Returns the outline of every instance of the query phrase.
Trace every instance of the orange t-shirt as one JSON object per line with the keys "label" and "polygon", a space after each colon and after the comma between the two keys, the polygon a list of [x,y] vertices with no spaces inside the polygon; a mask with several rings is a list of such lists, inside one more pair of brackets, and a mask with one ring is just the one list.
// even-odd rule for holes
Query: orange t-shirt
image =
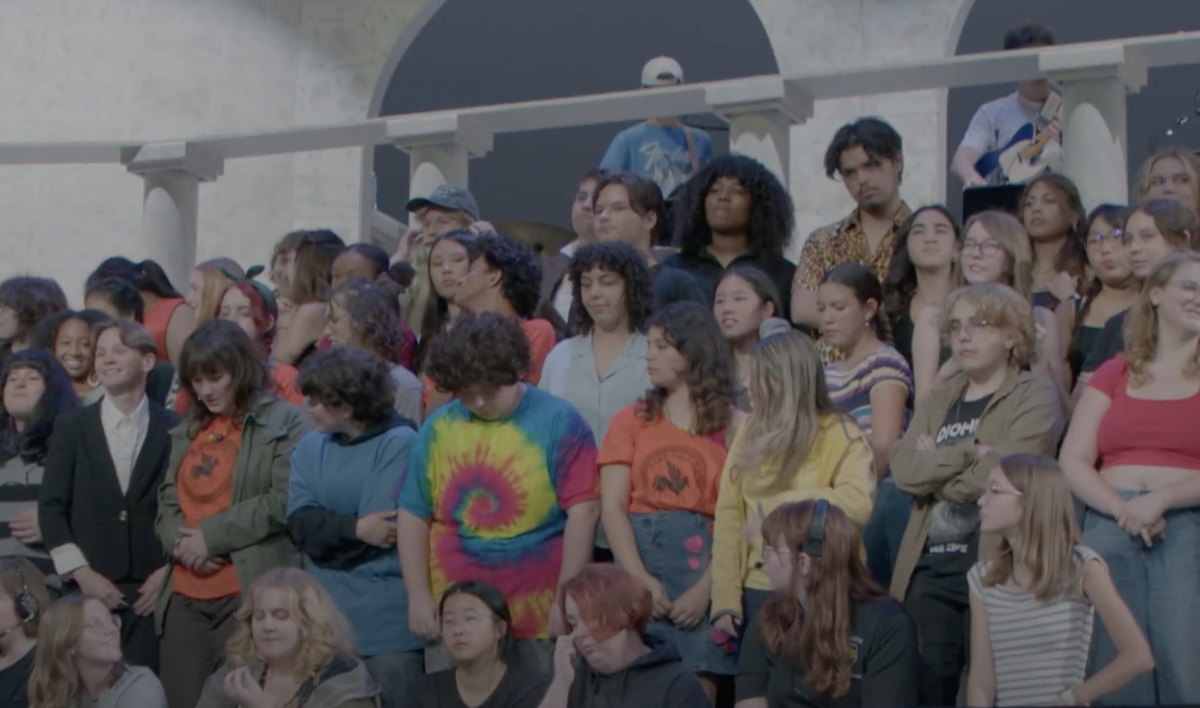
{"label": "orange t-shirt", "polygon": [[597,464],[601,468],[607,465],[628,465],[631,472],[630,513],[645,513],[676,510],[691,511],[714,517],[720,479],[727,455],[724,430],[705,436],[697,436],[680,430],[664,416],[650,422],[637,415],[646,407],[641,402],[625,407],[611,419],[599,452]]}
{"label": "orange t-shirt", "polygon": [[[232,507],[234,470],[243,430],[227,417],[217,417],[192,440],[176,474],[178,496],[186,527],[198,528],[200,522]],[[211,575],[199,576],[177,562],[174,566],[173,592],[195,600],[212,600],[240,594],[241,588],[233,564],[227,564]]]}
{"label": "orange t-shirt", "polygon": [[[299,406],[303,406],[303,397],[296,385],[298,374],[297,370],[292,366],[278,362],[271,362],[268,364],[270,377],[280,398]],[[177,392],[173,408],[180,415],[186,414],[191,404],[192,399],[181,385]]]}
{"label": "orange t-shirt", "polygon": [[166,334],[171,319],[176,309],[185,303],[185,299],[177,298],[165,298],[159,300],[153,305],[146,309],[143,314],[143,326],[152,336],[156,345],[158,358],[163,361],[169,361],[166,342]]}
{"label": "orange t-shirt", "polygon": [[[557,335],[551,323],[545,319],[521,320],[521,325],[530,347],[530,367],[525,380],[534,386],[538,385],[546,358],[557,343]],[[424,389],[423,403],[428,405],[432,393],[436,387],[432,380],[427,376],[423,376]]]}

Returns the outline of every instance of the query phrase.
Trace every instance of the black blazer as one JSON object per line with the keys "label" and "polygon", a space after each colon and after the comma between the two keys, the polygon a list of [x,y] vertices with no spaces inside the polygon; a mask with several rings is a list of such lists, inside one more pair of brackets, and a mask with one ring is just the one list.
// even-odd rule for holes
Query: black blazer
{"label": "black blazer", "polygon": [[127,492],[122,494],[101,420],[100,402],[63,414],[56,421],[49,445],[39,500],[39,522],[45,545],[49,550],[72,542],[78,546],[93,569],[113,582],[141,582],[164,563],[164,552],[154,530],[157,507],[157,495],[169,462],[171,443],[169,431],[182,420],[177,414],[150,400],[147,433],[131,474]]}

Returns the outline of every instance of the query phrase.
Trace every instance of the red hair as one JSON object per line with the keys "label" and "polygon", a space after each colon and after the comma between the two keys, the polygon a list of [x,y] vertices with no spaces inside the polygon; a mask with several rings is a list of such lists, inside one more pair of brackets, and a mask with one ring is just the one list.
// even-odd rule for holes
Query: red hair
{"label": "red hair", "polygon": [[[800,576],[798,564],[788,589],[774,594],[760,614],[762,636],[769,654],[781,658],[795,668],[808,667],[805,679],[819,694],[831,693],[835,697],[843,697],[850,691],[854,657],[850,650],[850,631],[856,604],[889,597],[887,592],[871,578],[861,558],[862,539],[857,528],[840,508],[829,504],[825,518],[825,535],[819,556],[812,557],[808,575]],[[817,502],[810,500],[780,506],[766,518],[762,527],[763,543],[774,547],[782,541],[795,558],[809,541]],[[807,598],[807,613],[797,598],[802,595]]]}
{"label": "red hair", "polygon": [[590,564],[564,585],[561,598],[563,616],[566,617],[566,597],[570,596],[579,609],[580,619],[587,623],[590,633],[602,642],[623,630],[630,630],[642,635],[653,611],[650,591],[628,571],[613,564]]}
{"label": "red hair", "polygon": [[[248,280],[239,280],[232,283],[226,290],[236,289],[249,300],[251,307],[251,317],[260,334],[257,342],[262,348],[265,355],[271,351],[276,333],[277,313],[273,308],[268,307],[265,299],[257,287]],[[220,307],[218,303],[218,317]]]}

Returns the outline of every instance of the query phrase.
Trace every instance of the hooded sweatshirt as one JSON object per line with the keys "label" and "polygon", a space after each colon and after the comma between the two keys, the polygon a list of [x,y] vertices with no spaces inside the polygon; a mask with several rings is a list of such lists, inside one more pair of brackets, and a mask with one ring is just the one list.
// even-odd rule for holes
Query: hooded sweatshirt
{"label": "hooded sweatshirt", "polygon": [[652,636],[644,636],[643,641],[651,650],[621,671],[608,675],[598,673],[583,659],[577,661],[575,679],[570,690],[568,704],[569,708],[702,708],[710,704],[702,685],[691,670],[684,666],[676,648],[670,643]]}
{"label": "hooded sweatshirt", "polygon": [[[308,680],[299,688],[294,708],[378,708],[380,691],[363,663],[353,658],[337,656],[316,677]],[[233,667],[227,662],[208,679],[196,708],[238,708],[237,704],[230,700],[224,690],[224,680]],[[250,665],[250,675],[261,682],[265,672],[265,665]],[[293,703],[288,703],[289,708],[293,708]]]}

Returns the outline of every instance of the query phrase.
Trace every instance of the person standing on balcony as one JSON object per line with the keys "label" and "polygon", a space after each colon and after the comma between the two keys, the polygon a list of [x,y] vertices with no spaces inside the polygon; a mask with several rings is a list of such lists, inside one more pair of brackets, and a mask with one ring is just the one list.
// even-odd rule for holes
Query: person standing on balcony
{"label": "person standing on balcony", "polygon": [[[1053,91],[1048,81],[1043,78],[1020,81],[1013,93],[984,104],[978,108],[953,159],[952,168],[967,188],[981,186],[994,182],[1006,183],[1014,176],[981,174],[978,166],[981,158],[990,153],[1004,150],[1022,139],[1036,142],[1042,132],[1046,133],[1046,165],[1054,172],[1061,163],[1061,115],[1054,105],[1046,105]],[[1049,29],[1037,23],[1025,23],[1005,32],[1003,47],[1005,51],[1055,46],[1055,39]],[[1044,117],[1044,112],[1051,112],[1049,118]]]}
{"label": "person standing on balcony", "polygon": [[[650,178],[657,183],[663,195],[670,197],[713,156],[711,138],[704,131],[684,125],[676,116],[651,118],[624,130],[614,137],[600,164],[600,169],[617,172],[636,172]],[[647,89],[681,85],[683,81],[683,71],[677,60],[662,55],[647,62],[642,71],[642,86]]]}

